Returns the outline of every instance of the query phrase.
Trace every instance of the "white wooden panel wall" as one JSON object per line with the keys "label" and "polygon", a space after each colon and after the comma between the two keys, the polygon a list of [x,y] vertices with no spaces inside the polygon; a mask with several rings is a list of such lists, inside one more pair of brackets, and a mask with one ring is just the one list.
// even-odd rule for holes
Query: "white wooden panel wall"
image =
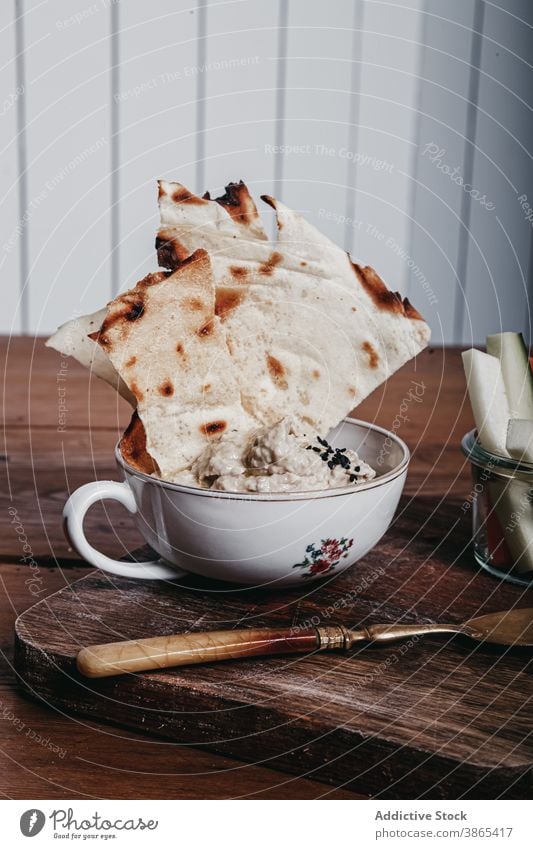
{"label": "white wooden panel wall", "polygon": [[0,100],[0,122],[2,129],[0,144],[0,169],[2,190],[0,201],[0,224],[1,230],[0,277],[2,288],[2,310],[0,314],[0,333],[20,333],[25,304],[21,300],[21,276],[20,259],[21,255],[17,231],[20,219],[19,206],[19,158],[17,130],[18,124],[17,117],[24,108],[24,93],[18,83],[17,64],[21,61],[16,59],[18,35],[20,35],[20,21],[15,24],[14,6],[3,2],[0,6],[0,61],[2,86]]}
{"label": "white wooden panel wall", "polygon": [[[462,326],[458,333],[465,340],[482,338],[488,331],[522,329],[530,336],[530,316],[523,307],[526,300],[529,252],[533,223],[526,221],[518,198],[525,194],[533,207],[533,173],[532,160],[533,115],[531,111],[532,71],[531,30],[508,13],[488,3],[484,10],[483,33],[475,142],[477,154],[474,158],[472,184],[488,194],[495,203],[495,210],[489,213],[477,203],[472,202],[469,224],[470,238],[465,279],[465,300]],[[512,3],[514,13],[533,26],[533,4],[527,0]]]}
{"label": "white wooden panel wall", "polygon": [[[412,298],[428,316],[434,329],[434,339],[463,344],[482,344],[488,333],[514,329],[523,330],[530,340],[531,295],[526,292],[531,283],[530,251],[532,228],[518,202],[520,194],[533,195],[533,176],[527,142],[531,137],[531,47],[533,6],[525,0],[485,4],[480,0],[454,0],[444,6],[439,0],[428,0],[426,7],[418,142],[412,252],[437,298],[432,315],[415,295],[418,279],[412,276]],[[454,170],[472,190],[472,195],[451,178]]]}
{"label": "white wooden panel wall", "polygon": [[412,218],[411,254],[415,258],[419,271],[412,276],[408,290],[409,297],[427,314],[432,327],[434,342],[461,342],[461,336],[454,333],[455,313],[464,299],[461,293],[458,272],[459,259],[468,239],[468,233],[460,221],[465,198],[464,191],[440,168],[444,166],[452,170],[458,166],[464,175],[469,101],[469,88],[471,73],[472,31],[474,23],[474,0],[449,3],[444,11],[440,0],[427,0],[423,36],[425,46],[420,72],[421,80],[418,121],[415,139],[417,146],[413,165],[414,199]]}
{"label": "white wooden panel wall", "polygon": [[345,155],[350,149],[351,55],[353,44],[354,3],[349,0],[338,0],[334,16],[330,4],[314,0],[294,0],[288,4],[285,83],[286,87],[281,124],[280,138],[285,152],[278,154],[276,190],[287,204],[295,208],[333,239],[343,244],[347,177],[347,162]]}
{"label": "white wooden panel wall", "polygon": [[156,3],[122,2],[117,8],[118,71],[115,75],[117,91],[113,95],[114,106],[118,111],[120,132],[117,147],[119,170],[115,183],[118,196],[119,220],[119,261],[116,265],[116,289],[126,288],[157,267],[154,249],[154,238],[158,220],[156,178],[161,177],[177,179],[192,187],[195,181],[197,154],[196,150],[197,108],[195,103],[198,83],[197,53],[198,11],[191,4],[177,3],[173,0],[160,0]]}
{"label": "white wooden panel wall", "polygon": [[411,171],[416,143],[416,115],[419,85],[418,80],[421,50],[422,13],[420,0],[397,0],[397,2],[367,2],[363,4],[360,92],[358,114],[357,149],[363,158],[354,175],[355,217],[362,222],[360,231],[356,232],[353,249],[359,259],[373,266],[392,287],[405,292],[411,275],[407,259],[410,255]]}
{"label": "white wooden panel wall", "polygon": [[276,86],[279,2],[266,3],[261,0],[246,0],[242,2],[210,3],[206,9],[203,53],[206,70],[204,74],[204,105],[203,120],[205,161],[199,170],[197,190],[208,189],[214,198],[224,191],[224,185],[231,181],[245,180],[253,194],[273,193],[274,160],[267,147],[275,140]]}
{"label": "white wooden panel wall", "polygon": [[28,261],[29,328],[38,333],[48,330],[65,317],[97,307],[109,295],[110,225],[109,160],[111,142],[109,100],[110,22],[109,11],[105,4],[88,6],[85,0],[56,0],[50,3],[35,4],[27,1],[19,5],[24,11],[26,49],[25,53],[26,93],[27,201],[31,216],[21,238],[25,241]]}
{"label": "white wooden panel wall", "polygon": [[[92,309],[155,267],[154,239],[157,217],[155,180],[160,176],[178,179],[198,192],[220,193],[227,181],[244,178],[255,193],[273,193],[305,214],[360,261],[374,265],[390,285],[406,293],[433,324],[435,342],[482,342],[487,332],[520,327],[530,338],[531,226],[518,198],[524,195],[533,207],[533,168],[528,146],[532,131],[530,51],[533,8],[528,0],[344,0],[272,0],[158,0],[150,4],[132,0],[44,0],[7,0],[1,5],[2,93],[2,280],[5,289],[0,330],[45,333],[76,312]],[[461,188],[441,166],[458,172],[496,208],[491,211]],[[21,84],[25,94],[12,100]]]}

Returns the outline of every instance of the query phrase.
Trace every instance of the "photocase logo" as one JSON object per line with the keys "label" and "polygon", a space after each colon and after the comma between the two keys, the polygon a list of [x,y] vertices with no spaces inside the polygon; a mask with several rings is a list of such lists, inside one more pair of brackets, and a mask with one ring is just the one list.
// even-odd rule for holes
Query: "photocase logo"
{"label": "photocase logo", "polygon": [[42,829],[46,820],[44,813],[38,809],[30,809],[23,813],[20,819],[20,829],[23,835],[27,837],[32,837],[37,835]]}

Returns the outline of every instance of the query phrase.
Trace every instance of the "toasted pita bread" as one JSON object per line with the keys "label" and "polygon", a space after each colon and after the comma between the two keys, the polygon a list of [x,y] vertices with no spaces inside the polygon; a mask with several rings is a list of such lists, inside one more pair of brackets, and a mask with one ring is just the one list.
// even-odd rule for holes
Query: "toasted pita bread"
{"label": "toasted pita bread", "polygon": [[146,443],[141,452],[151,457],[164,478],[171,478],[187,467],[212,439],[231,432],[250,429],[254,423],[242,408],[239,391],[220,320],[215,314],[215,290],[208,254],[199,249],[171,275],[162,279],[147,278],[109,304],[99,331],[90,335],[106,353],[116,370],[137,400],[137,412],[146,432]]}
{"label": "toasted pita bread", "polygon": [[278,240],[275,244],[255,237],[252,232],[238,233],[233,220],[223,216],[212,200],[192,205],[179,199],[188,191],[179,184],[162,184],[160,192],[161,226],[157,240],[159,261],[171,265],[195,245],[210,249],[217,291],[216,310],[222,321],[232,359],[236,365],[243,405],[265,424],[272,424],[287,415],[294,415],[318,431],[326,432],[401,366],[422,350],[429,340],[429,327],[407,300],[389,290],[373,269],[352,264],[347,254],[297,214],[270,197],[264,199],[277,211]]}
{"label": "toasted pita bread", "polygon": [[181,234],[182,239],[166,239],[159,234],[155,243],[159,254],[160,265],[172,269],[193,253],[198,245],[198,230],[202,231],[202,246],[212,254],[216,254],[226,239],[251,240],[268,243],[268,237],[264,229],[255,204],[244,183],[230,183],[226,188],[226,194],[215,200],[211,200],[208,192],[202,197],[196,196],[180,183],[172,183],[162,180],[158,182],[159,189],[158,198],[162,228],[168,228],[169,234]]}
{"label": "toasted pita bread", "polygon": [[120,448],[123,459],[132,467],[138,471],[151,475],[152,474],[160,476],[161,472],[157,464],[148,452],[146,446],[146,433],[142,422],[139,417],[138,412],[134,410],[129,424],[121,438],[120,443]]}
{"label": "toasted pita bread", "polygon": [[[243,238],[268,241],[268,236],[265,231],[254,201],[242,179],[237,183],[230,183],[225,188],[225,193],[214,201],[224,208],[241,234]],[[204,200],[211,200],[210,193],[206,192],[203,197]]]}
{"label": "toasted pita bread", "polygon": [[[194,195],[181,184],[159,181],[159,203],[161,223],[156,239],[156,246],[160,267],[174,269],[200,246],[209,252],[216,280],[219,276],[218,257],[261,263],[267,263],[272,253],[273,246],[263,228],[255,205],[245,185],[232,183],[226,187],[226,195],[216,200],[210,200],[208,192],[202,198]],[[233,206],[223,201],[227,196],[234,196],[237,187],[239,204]],[[295,269],[299,268],[299,258],[295,257]],[[285,258],[286,265],[290,264],[291,256]]]}
{"label": "toasted pita bread", "polygon": [[260,424],[272,425],[287,415],[324,434],[358,403],[427,344],[430,329],[408,300],[389,290],[373,269],[352,264],[348,255],[297,214],[270,197],[263,198],[277,211],[278,242],[269,241],[245,184],[230,184],[222,198],[196,197],[179,183],[160,183],[161,226],[157,241],[159,261],[171,271],[149,275],[134,288],[112,301],[105,310],[67,322],[47,344],[75,356],[139,407],[121,441],[123,456],[135,469],[172,479],[191,464],[210,440],[231,432],[245,432]]}
{"label": "toasted pita bread", "polygon": [[80,316],[65,322],[44,344],[66,356],[71,356],[97,376],[109,384],[125,398],[132,406],[136,406],[136,400],[126,385],[121,379],[106,354],[88,335],[99,328],[107,312],[106,307],[91,314]]}

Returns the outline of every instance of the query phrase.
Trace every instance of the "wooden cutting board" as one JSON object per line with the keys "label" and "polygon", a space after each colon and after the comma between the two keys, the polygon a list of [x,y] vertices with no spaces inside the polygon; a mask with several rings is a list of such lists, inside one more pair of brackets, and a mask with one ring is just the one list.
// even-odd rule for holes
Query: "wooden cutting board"
{"label": "wooden cutting board", "polygon": [[476,646],[462,639],[424,638],[396,645],[359,647],[352,653],[253,659],[97,680],[80,679],[73,662],[78,649],[89,644],[195,630],[305,623],[343,623],[348,626],[394,621],[415,622],[460,621],[474,615],[515,606],[533,606],[533,592],[497,580],[476,570],[469,547],[469,516],[462,512],[460,503],[419,497],[404,500],[389,534],[365,559],[337,578],[283,592],[260,592],[211,583],[192,577],[171,583],[137,582],[94,573],[36,604],[16,621],[16,666],[24,692],[62,709],[194,746],[201,746],[239,758],[382,797],[471,798],[529,798],[532,790],[533,668],[531,651]]}

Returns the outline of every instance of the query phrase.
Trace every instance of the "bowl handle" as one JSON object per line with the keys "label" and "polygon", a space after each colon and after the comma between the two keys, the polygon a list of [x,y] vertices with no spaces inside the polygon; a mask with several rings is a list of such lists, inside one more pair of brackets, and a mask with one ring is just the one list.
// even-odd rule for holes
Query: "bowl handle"
{"label": "bowl handle", "polygon": [[158,560],[146,562],[130,563],[113,559],[95,549],[86,538],[83,527],[84,517],[90,507],[96,502],[103,499],[113,499],[118,501],[133,514],[138,510],[134,495],[128,484],[108,480],[86,483],[72,493],[65,505],[63,512],[63,524],[65,535],[75,550],[90,564],[108,573],[123,577],[141,579],[165,579],[170,580],[183,576],[184,572],[178,568],[174,568]]}

